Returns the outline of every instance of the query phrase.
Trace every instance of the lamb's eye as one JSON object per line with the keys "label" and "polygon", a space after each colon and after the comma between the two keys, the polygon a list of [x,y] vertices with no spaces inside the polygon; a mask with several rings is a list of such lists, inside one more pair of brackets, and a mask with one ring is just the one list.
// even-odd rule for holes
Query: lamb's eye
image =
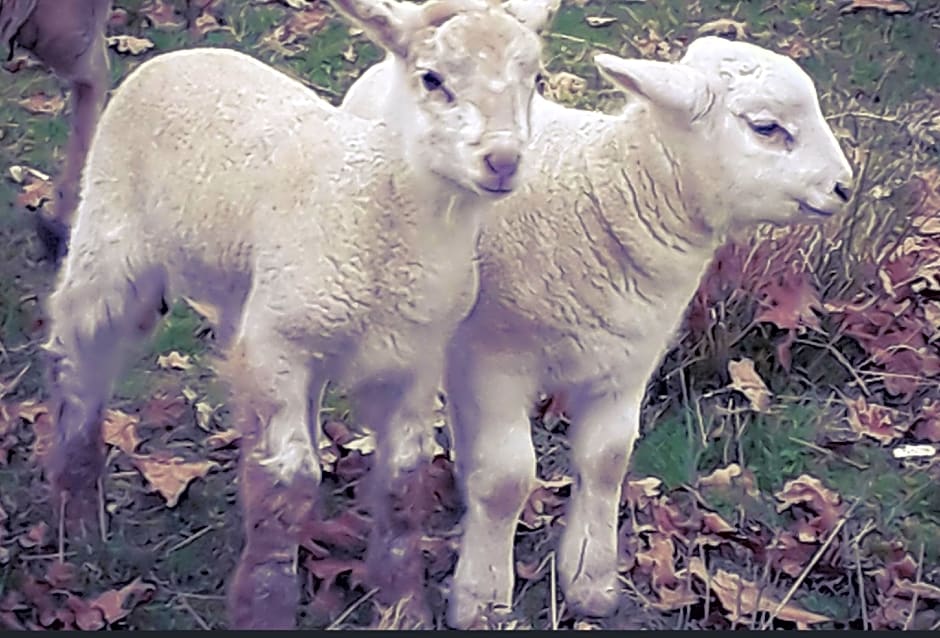
{"label": "lamb's eye", "polygon": [[443,85],[443,80],[440,75],[432,71],[428,71],[423,74],[422,78],[423,86],[429,91],[439,90]]}
{"label": "lamb's eye", "polygon": [[771,137],[776,133],[781,132],[785,132],[783,128],[778,124],[774,122],[751,122],[750,126],[757,134],[767,137]]}
{"label": "lamb's eye", "polygon": [[433,71],[425,71],[421,78],[424,88],[429,92],[433,92],[438,91],[442,93],[448,102],[453,102],[453,95],[445,88],[443,79],[441,75]]}

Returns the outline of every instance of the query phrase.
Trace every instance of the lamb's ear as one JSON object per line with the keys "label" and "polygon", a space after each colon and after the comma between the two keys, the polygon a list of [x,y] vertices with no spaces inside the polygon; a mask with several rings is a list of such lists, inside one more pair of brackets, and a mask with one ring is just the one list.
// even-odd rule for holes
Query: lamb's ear
{"label": "lamb's ear", "polygon": [[561,0],[508,0],[502,4],[504,9],[522,23],[538,33],[544,31],[552,22],[560,7]]}
{"label": "lamb's ear", "polygon": [[687,114],[693,119],[700,118],[713,102],[713,95],[706,77],[700,71],[682,64],[636,59],[626,59],[608,54],[599,54],[594,57],[594,61],[603,75],[628,93],[643,99],[660,108]]}
{"label": "lamb's ear", "polygon": [[407,56],[407,48],[410,35],[420,20],[420,10],[418,5],[390,0],[329,0],[335,9],[360,26],[369,38],[386,49],[402,57]]}

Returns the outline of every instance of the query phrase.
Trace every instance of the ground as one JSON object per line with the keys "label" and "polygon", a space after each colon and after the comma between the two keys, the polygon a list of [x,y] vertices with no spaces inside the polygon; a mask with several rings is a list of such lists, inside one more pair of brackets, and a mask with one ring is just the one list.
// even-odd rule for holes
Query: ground
{"label": "ground", "polygon": [[[940,75],[936,34],[940,19],[936,3],[887,0],[756,2],[662,0],[566,1],[546,39],[546,94],[584,108],[614,109],[619,98],[589,63],[594,50],[671,60],[698,34],[711,33],[755,42],[793,56],[817,81],[824,110],[860,177],[848,220],[830,227],[740,237],[722,249],[691,306],[680,336],[649,387],[642,432],[624,488],[621,523],[623,603],[610,619],[572,617],[555,585],[553,545],[564,523],[566,425],[559,403],[546,402],[532,417],[543,483],[531,496],[517,534],[517,588],[513,615],[502,627],[707,628],[747,627],[880,628],[940,628],[940,498],[935,450],[940,439]],[[40,347],[45,335],[42,305],[54,282],[54,270],[41,256],[31,221],[50,195],[48,180],[59,168],[68,131],[62,85],[41,66],[18,55],[0,73],[0,469],[0,625],[12,628],[224,628],[224,587],[237,559],[241,538],[235,476],[238,436],[231,426],[225,392],[209,366],[215,352],[210,324],[194,307],[176,303],[150,346],[120,381],[105,424],[110,453],[102,494],[107,540],[59,545],[57,516],[36,458],[48,444],[49,423]],[[192,0],[116,0],[109,29],[113,86],[144,59],[161,52],[198,45],[237,47],[296,75],[333,102],[381,54],[319,0]],[[359,506],[359,482],[369,468],[373,440],[356,423],[339,387],[326,398],[323,507],[298,558],[305,595],[298,619],[303,627],[404,627],[408,622],[397,607],[379,607],[360,574],[369,514]],[[433,470],[434,510],[425,539],[429,593],[440,628],[462,505],[454,487],[445,428]]]}

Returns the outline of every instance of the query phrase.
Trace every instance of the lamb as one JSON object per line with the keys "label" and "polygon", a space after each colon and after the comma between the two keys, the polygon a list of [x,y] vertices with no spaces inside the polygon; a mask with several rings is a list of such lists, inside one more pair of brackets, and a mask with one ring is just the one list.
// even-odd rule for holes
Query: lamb
{"label": "lamb", "polygon": [[64,256],[69,225],[78,201],[79,179],[94,132],[97,120],[103,108],[109,86],[109,68],[105,37],[107,23],[111,10],[111,0],[0,0],[0,42],[8,47],[11,56],[14,43],[31,52],[57,75],[70,84],[70,131],[63,168],[57,176],[53,216],[40,214],[37,218],[37,230],[48,254],[56,260]]}
{"label": "lamb", "polygon": [[[513,535],[520,512],[536,480],[536,462],[527,414],[540,393],[564,394],[569,418],[574,482],[557,567],[568,606],[585,615],[607,616],[617,605],[617,520],[622,482],[639,428],[639,415],[646,384],[658,366],[707,265],[730,229],[765,222],[780,224],[824,220],[845,208],[853,172],[822,114],[812,81],[792,60],[750,44],[706,36],[693,42],[679,64],[625,59],[603,53],[594,57],[599,70],[631,98],[623,112],[614,116],[569,109],[537,97],[533,106],[533,139],[523,189],[503,201],[484,226],[480,242],[480,281],[478,301],[448,344],[445,382],[459,476],[467,506],[449,610],[450,623],[469,628],[489,604],[511,606],[513,587]],[[378,64],[352,87],[342,107],[364,116],[372,115],[367,99],[382,89],[386,70]]]}
{"label": "lamb", "polygon": [[[374,582],[389,599],[417,586],[421,560],[405,551],[416,532],[394,511],[395,495],[403,492],[420,451],[431,446],[432,431],[414,425],[430,407],[443,369],[443,346],[475,298],[476,274],[472,257],[482,215],[517,186],[542,48],[528,5],[552,6],[553,0],[525,0],[504,6],[484,0],[436,0],[420,5],[387,0],[330,0],[389,52],[388,108],[379,122],[366,121],[329,105],[306,86],[243,54],[221,49],[194,49],[161,55],[139,66],[114,94],[99,123],[82,182],[82,197],[60,279],[48,302],[50,375],[56,438],[46,462],[47,474],[65,500],[71,522],[88,510],[104,461],[99,419],[127,349],[148,335],[168,301],[184,296],[218,308],[217,338],[232,357],[222,371],[236,382],[245,430],[239,474],[246,540],[229,593],[231,624],[242,627],[292,627],[299,595],[294,564],[300,530],[322,475],[314,444],[321,437],[317,398],[328,379],[350,390],[362,420],[377,431],[383,471],[376,473],[369,563]],[[528,27],[513,17],[513,10],[526,10]]]}

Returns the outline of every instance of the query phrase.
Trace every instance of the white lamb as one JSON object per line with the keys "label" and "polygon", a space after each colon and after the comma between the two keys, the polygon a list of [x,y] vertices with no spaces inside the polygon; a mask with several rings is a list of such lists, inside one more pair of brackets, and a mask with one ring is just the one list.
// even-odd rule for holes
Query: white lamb
{"label": "white lamb", "polygon": [[[586,615],[607,615],[617,604],[617,522],[621,485],[639,426],[639,411],[647,382],[659,364],[706,267],[731,226],[820,220],[845,208],[853,172],[820,111],[813,82],[792,60],[753,45],[709,37],[694,41],[679,64],[626,59],[604,54],[594,58],[602,72],[631,98],[623,113],[615,116],[569,109],[538,98],[533,108],[533,140],[522,190],[501,202],[482,234],[479,300],[449,343],[445,384],[456,441],[458,469],[468,508],[449,610],[452,625],[470,627],[488,604],[511,605],[513,586],[513,536],[522,507],[536,480],[536,462],[527,414],[540,393],[564,393],[569,417],[574,484],[559,556],[559,574],[568,605]],[[351,88],[343,107],[364,116],[375,115],[369,102],[386,83],[384,63],[373,68]]]}
{"label": "white lamb", "polygon": [[[515,186],[520,154],[529,139],[529,111],[540,63],[539,24],[524,25],[504,6],[482,0],[443,0],[417,5],[385,0],[331,0],[389,51],[391,77],[383,122],[367,121],[332,107],[299,82],[243,54],[220,49],[196,49],[162,55],[140,66],[115,93],[100,121],[83,178],[82,199],[60,281],[49,301],[51,375],[57,435],[46,465],[51,479],[72,505],[86,503],[104,466],[99,419],[128,346],[149,334],[166,302],[183,295],[220,308],[219,338],[237,352],[233,366],[256,411],[242,447],[241,485],[246,542],[230,592],[230,614],[235,626],[293,627],[298,593],[294,563],[299,523],[310,509],[321,472],[313,441],[321,436],[314,399],[329,379],[354,392],[363,420],[378,431],[384,471],[376,473],[377,499],[370,562],[376,582],[390,598],[420,575],[421,558],[402,554],[396,535],[409,531],[394,516],[392,496],[401,491],[426,435],[417,417],[430,409],[442,371],[444,344],[475,298],[474,248],[482,215]],[[525,20],[540,6],[543,0],[519,1]]]}

